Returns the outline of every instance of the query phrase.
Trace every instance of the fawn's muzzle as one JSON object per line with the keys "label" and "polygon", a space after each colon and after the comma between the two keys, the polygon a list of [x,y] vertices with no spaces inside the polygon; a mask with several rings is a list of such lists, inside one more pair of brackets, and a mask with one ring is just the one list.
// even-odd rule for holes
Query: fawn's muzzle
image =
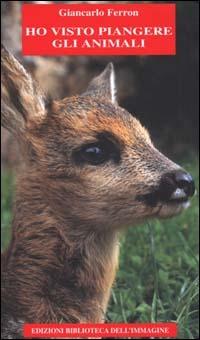
{"label": "fawn's muzzle", "polygon": [[180,202],[184,202],[188,200],[188,198],[193,196],[195,191],[195,187],[193,179],[190,174],[180,169],[166,174],[162,177],[158,191],[158,194],[161,201],[178,203]]}

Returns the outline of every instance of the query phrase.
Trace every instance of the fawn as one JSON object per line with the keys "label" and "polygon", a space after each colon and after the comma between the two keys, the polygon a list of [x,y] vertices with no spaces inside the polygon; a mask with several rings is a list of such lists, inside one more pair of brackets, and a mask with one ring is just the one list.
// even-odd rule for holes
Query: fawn
{"label": "fawn", "polygon": [[11,243],[3,255],[3,282],[2,286],[3,330],[4,338],[14,336],[17,323],[30,322],[103,322],[118,263],[119,243],[119,234],[125,228],[150,218],[169,217],[179,213],[189,205],[188,198],[194,194],[194,182],[189,174],[158,151],[154,146],[146,129],[142,127],[139,121],[117,104],[114,68],[111,62],[101,74],[92,80],[86,92],[81,95],[56,101],[47,100],[25,69],[4,47],[2,53],[2,125],[16,136],[20,144],[25,164],[19,176],[16,188],[16,196]]}

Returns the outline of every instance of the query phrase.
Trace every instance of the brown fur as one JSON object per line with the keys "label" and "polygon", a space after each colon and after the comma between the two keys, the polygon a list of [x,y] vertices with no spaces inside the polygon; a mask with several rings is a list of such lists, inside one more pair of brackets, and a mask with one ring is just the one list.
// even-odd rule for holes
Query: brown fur
{"label": "brown fur", "polygon": [[[181,212],[181,207],[173,207],[160,202],[153,207],[136,198],[141,194],[145,195],[157,187],[162,175],[170,170],[175,170],[179,167],[154,148],[148,133],[137,120],[115,102],[111,102],[112,90],[109,77],[113,71],[110,64],[100,77],[94,79],[85,94],[47,104],[31,78],[17,61],[7,51],[3,49],[3,125],[18,137],[25,160],[25,167],[18,178],[11,243],[3,256],[3,311],[5,315],[3,319],[4,335],[9,333],[10,322],[62,322],[103,322],[111,289],[115,276],[118,260],[118,235],[122,227],[134,224],[151,217],[166,217]],[[109,161],[99,166],[76,164],[73,158],[74,152],[84,144],[95,142],[99,133],[108,136],[120,151],[120,162]]]}

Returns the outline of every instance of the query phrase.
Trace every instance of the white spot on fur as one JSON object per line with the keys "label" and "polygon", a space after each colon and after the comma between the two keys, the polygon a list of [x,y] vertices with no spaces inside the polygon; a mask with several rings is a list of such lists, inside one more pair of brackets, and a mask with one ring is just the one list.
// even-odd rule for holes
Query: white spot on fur
{"label": "white spot on fur", "polygon": [[42,96],[38,96],[38,100],[41,107],[43,111],[45,111],[45,107],[44,100]]}
{"label": "white spot on fur", "polygon": [[190,202],[188,200],[187,202],[183,202],[182,205],[183,209],[187,209],[190,205]]}
{"label": "white spot on fur", "polygon": [[111,71],[110,76],[110,80],[111,96],[111,100],[113,104],[116,103],[116,90],[115,77],[115,73],[113,67],[113,65]]}

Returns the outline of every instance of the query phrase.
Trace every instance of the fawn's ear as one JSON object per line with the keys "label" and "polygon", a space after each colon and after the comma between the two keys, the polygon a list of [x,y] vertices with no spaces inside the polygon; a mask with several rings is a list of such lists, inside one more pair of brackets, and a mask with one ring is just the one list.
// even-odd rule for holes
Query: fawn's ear
{"label": "fawn's ear", "polygon": [[20,63],[3,47],[1,48],[2,58],[1,56],[2,85],[2,119],[1,119],[3,127],[7,128],[8,130],[17,135],[24,132],[32,123],[39,123],[44,118],[45,114],[45,106],[44,101],[42,96],[35,85],[33,80]]}
{"label": "fawn's ear", "polygon": [[113,104],[117,103],[116,92],[117,94],[115,79],[115,74],[114,67],[112,63],[109,63],[102,73],[91,81],[86,91],[83,95],[90,95],[95,97],[99,97],[105,99],[110,100]]}

